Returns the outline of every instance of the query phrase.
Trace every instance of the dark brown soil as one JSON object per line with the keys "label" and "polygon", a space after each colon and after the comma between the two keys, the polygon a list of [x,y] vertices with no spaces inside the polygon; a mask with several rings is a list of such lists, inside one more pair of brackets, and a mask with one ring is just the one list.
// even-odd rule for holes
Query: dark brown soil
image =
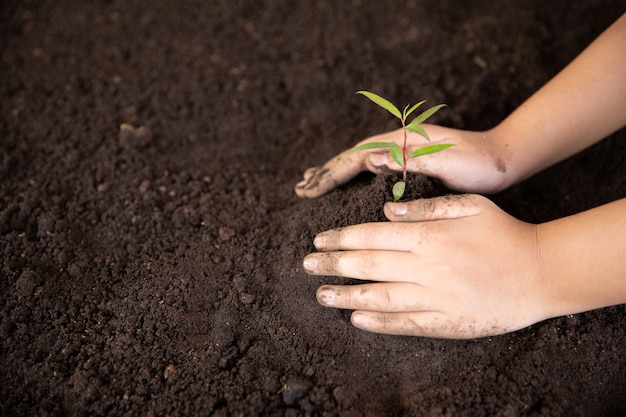
{"label": "dark brown soil", "polygon": [[[337,226],[382,219],[381,205],[389,196],[388,178],[366,175],[318,200],[299,200],[292,191],[305,168],[319,164],[363,138],[395,127],[394,121],[353,93],[361,88],[375,91],[401,103],[424,99],[450,105],[435,122],[460,128],[483,129],[497,123],[558,71],[625,10],[623,1],[351,1],[92,1],[9,0],[1,2],[0,230],[2,265],[0,272],[0,414],[29,416],[100,415],[173,416],[207,415],[436,416],[614,416],[626,414],[626,310],[621,306],[550,320],[512,334],[472,341],[455,341],[374,335],[352,328],[348,312],[319,307],[314,295],[318,285],[339,279],[306,276],[300,264],[317,232]],[[521,220],[541,222],[580,211],[626,196],[626,133],[622,132],[492,199]],[[416,193],[427,196],[448,192],[435,182],[421,176]]]}

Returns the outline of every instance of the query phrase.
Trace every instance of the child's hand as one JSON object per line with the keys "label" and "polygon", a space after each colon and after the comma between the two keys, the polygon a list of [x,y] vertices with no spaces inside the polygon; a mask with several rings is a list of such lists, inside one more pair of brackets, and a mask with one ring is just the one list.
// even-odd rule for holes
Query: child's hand
{"label": "child's hand", "polygon": [[[443,152],[412,158],[406,163],[409,172],[420,172],[438,178],[448,187],[459,191],[489,193],[504,189],[515,180],[507,173],[507,152],[496,145],[489,132],[470,132],[433,125],[423,124],[431,140],[430,144],[443,143],[452,143],[456,145]],[[347,150],[330,160],[325,165],[308,169],[304,174],[304,180],[296,185],[295,191],[298,196],[313,198],[321,196],[336,187],[347,182],[361,172],[368,170],[377,173],[387,170],[402,170],[393,160],[387,150],[375,149],[351,153]],[[366,139],[358,144],[375,141],[388,142],[394,141],[402,145],[402,129]],[[408,149],[411,151],[429,144],[421,135],[410,133],[408,137]]]}
{"label": "child's hand", "polygon": [[323,232],[316,237],[314,243],[321,252],[310,254],[304,260],[304,268],[309,274],[341,276],[380,282],[357,285],[324,285],[318,289],[317,298],[323,306],[358,310],[352,314],[352,323],[361,329],[381,333],[449,338],[473,338],[510,332],[552,316],[548,311],[549,295],[543,280],[537,237],[537,226],[519,221],[505,213],[489,200],[477,195],[459,195],[401,203],[387,203],[385,213],[391,222],[363,224]]}

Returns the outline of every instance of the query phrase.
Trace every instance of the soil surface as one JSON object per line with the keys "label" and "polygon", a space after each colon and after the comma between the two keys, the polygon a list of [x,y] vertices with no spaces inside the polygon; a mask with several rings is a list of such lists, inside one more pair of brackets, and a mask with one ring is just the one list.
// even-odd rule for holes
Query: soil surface
{"label": "soil surface", "polygon": [[[390,198],[390,178],[365,174],[319,200],[300,200],[292,191],[306,167],[320,164],[365,137],[397,127],[393,119],[354,92],[366,88],[402,104],[422,99],[450,105],[433,121],[456,128],[485,129],[500,121],[566,64],[625,10],[623,1],[372,1],[128,1],[10,0],[0,4],[0,238],[2,254],[0,278],[0,414],[4,416],[94,416],[98,415],[183,416],[319,415],[324,416],[608,416],[626,415],[626,309],[620,306],[549,320],[512,334],[467,341],[385,336],[366,333],[350,326],[349,312],[323,308],[314,300],[317,286],[340,278],[306,276],[300,264],[317,232],[339,226],[382,219],[382,203]],[[541,222],[568,215],[626,196],[626,135],[623,130],[587,150],[491,198],[512,215],[529,222]],[[427,177],[413,177],[413,196],[432,196],[450,192]]]}

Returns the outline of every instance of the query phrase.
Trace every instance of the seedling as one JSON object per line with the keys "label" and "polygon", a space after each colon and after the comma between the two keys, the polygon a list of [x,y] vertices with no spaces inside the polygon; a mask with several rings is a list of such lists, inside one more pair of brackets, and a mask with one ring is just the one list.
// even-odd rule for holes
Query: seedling
{"label": "seedling", "polygon": [[440,104],[430,108],[417,116],[408,125],[406,122],[408,117],[419,107],[426,102],[423,100],[409,108],[408,104],[402,112],[393,104],[384,98],[368,91],[358,91],[357,94],[362,94],[376,104],[389,112],[401,121],[403,133],[403,146],[401,147],[395,142],[371,142],[353,148],[350,152],[355,152],[369,149],[388,148],[392,158],[396,163],[402,167],[402,172],[403,176],[402,180],[395,183],[392,190],[394,201],[399,201],[404,194],[407,178],[407,169],[406,164],[408,159],[429,154],[440,152],[454,145],[452,144],[435,144],[422,147],[408,154],[407,145],[407,138],[408,132],[416,133],[431,141],[428,135],[421,125],[425,121],[446,105]]}

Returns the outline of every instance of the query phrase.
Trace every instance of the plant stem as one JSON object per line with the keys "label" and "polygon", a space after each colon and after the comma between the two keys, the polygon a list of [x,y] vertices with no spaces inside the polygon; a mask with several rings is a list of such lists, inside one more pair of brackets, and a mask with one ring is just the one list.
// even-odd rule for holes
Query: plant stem
{"label": "plant stem", "polygon": [[403,161],[403,181],[406,182],[407,178],[407,166],[408,156],[406,148],[407,148],[407,130],[405,125],[405,121],[406,120],[402,119],[402,125],[404,137],[403,145],[402,149]]}

